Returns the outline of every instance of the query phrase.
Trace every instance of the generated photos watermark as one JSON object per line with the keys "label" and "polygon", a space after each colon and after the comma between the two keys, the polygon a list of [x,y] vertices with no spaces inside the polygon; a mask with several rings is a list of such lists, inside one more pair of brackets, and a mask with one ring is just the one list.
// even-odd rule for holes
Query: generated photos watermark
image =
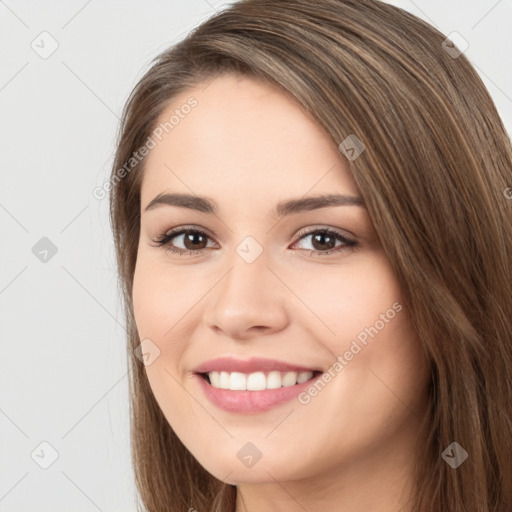
{"label": "generated photos watermark", "polygon": [[186,103],[175,109],[169,120],[164,122],[157,126],[146,140],[143,145],[136,150],[124,165],[120,168],[106,181],[100,186],[96,186],[92,192],[94,198],[98,200],[104,199],[111,190],[113,186],[129,174],[149,153],[153,149],[162,141],[164,134],[168,134],[179,125],[182,120],[191,113],[193,108],[197,107],[198,103],[197,98],[189,97]]}
{"label": "generated photos watermark", "polygon": [[386,312],[379,315],[379,319],[375,321],[373,325],[362,330],[351,343],[350,347],[342,355],[338,355],[336,360],[320,378],[316,380],[304,391],[299,394],[297,398],[302,405],[306,405],[324,389],[326,385],[342,371],[356,355],[360,353],[377,334],[401,311],[403,307],[399,302],[395,302]]}

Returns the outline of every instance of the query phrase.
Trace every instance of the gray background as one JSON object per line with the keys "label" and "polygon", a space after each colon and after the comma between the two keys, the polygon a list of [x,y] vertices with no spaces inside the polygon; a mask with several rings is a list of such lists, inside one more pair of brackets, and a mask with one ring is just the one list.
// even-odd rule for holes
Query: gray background
{"label": "gray background", "polygon": [[[129,92],[157,54],[182,37],[226,2],[208,0],[123,2],[91,0],[51,2],[0,0],[0,263],[0,511],[135,511],[134,490],[129,456],[127,380],[123,315],[117,294],[114,253],[108,218],[108,199],[96,200],[91,191],[108,179],[120,112]],[[512,0],[408,0],[391,2],[425,19],[447,35],[456,30],[470,43],[466,53],[487,85],[510,132],[512,128]],[[48,56],[53,44],[59,47]]]}

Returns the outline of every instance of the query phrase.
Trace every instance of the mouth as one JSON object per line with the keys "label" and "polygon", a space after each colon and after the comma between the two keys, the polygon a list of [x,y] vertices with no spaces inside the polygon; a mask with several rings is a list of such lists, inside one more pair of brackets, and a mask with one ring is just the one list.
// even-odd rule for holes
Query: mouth
{"label": "mouth", "polygon": [[251,373],[221,371],[198,372],[194,374],[205,396],[215,406],[232,414],[243,414],[251,415],[264,413],[275,407],[288,403],[306,390],[310,386],[315,386],[314,382],[324,372],[315,370],[301,371],[258,371]]}
{"label": "mouth", "polygon": [[323,373],[320,371],[314,370],[310,371],[260,371],[249,373],[221,371],[215,371],[196,373],[213,388],[234,391],[259,391],[279,389],[283,387],[290,387],[302,384],[315,379]]}

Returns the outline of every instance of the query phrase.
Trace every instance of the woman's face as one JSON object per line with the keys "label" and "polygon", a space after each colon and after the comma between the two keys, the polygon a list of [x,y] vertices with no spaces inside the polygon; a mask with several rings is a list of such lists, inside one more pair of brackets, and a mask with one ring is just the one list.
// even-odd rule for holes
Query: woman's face
{"label": "woman's face", "polygon": [[[146,357],[146,371],[153,393],[172,429],[203,467],[219,479],[236,484],[310,479],[382,466],[393,461],[395,470],[403,471],[412,458],[412,446],[426,406],[428,368],[393,273],[362,200],[322,204],[310,198],[333,195],[361,198],[345,159],[320,126],[279,90],[246,77],[223,76],[177,96],[160,118],[162,124],[175,116],[165,131],[160,129],[148,156],[141,191],[141,228],[133,290],[135,320]],[[155,242],[173,228],[189,229],[168,239],[161,247]],[[191,196],[179,205],[165,193]],[[212,385],[199,373],[212,369]],[[258,357],[269,361],[245,365]]]}

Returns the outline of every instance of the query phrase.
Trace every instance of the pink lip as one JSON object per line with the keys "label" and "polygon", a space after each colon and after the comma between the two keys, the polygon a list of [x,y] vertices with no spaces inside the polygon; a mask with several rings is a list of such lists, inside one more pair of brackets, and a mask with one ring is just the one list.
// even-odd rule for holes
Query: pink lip
{"label": "pink lip", "polygon": [[255,391],[230,390],[217,388],[213,387],[207,380],[197,373],[195,376],[198,380],[207,398],[216,406],[228,412],[241,413],[258,413],[263,412],[291,400],[309,387],[320,375],[300,384],[276,389],[270,389]]}
{"label": "pink lip", "polygon": [[197,373],[207,373],[211,371],[222,371],[233,372],[250,373],[260,371],[266,372],[271,371],[295,371],[299,372],[310,371],[323,371],[316,368],[309,368],[276,360],[263,358],[251,358],[247,360],[236,359],[231,357],[220,357],[203,363],[193,371]]}

